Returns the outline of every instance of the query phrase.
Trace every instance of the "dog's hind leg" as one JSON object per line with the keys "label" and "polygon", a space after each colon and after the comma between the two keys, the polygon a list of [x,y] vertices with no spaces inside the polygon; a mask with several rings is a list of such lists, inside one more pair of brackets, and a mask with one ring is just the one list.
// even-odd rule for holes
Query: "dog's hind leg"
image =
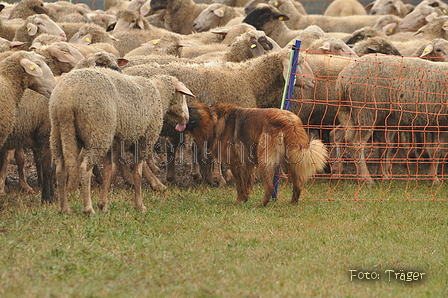
{"label": "dog's hind leg", "polygon": [[230,164],[231,171],[234,177],[237,191],[237,198],[234,204],[245,202],[247,201],[251,193],[252,193],[254,180],[253,167],[247,166],[244,164]]}
{"label": "dog's hind leg", "polygon": [[260,175],[263,182],[264,188],[264,196],[262,200],[259,204],[258,206],[262,207],[267,205],[271,199],[273,192],[274,194],[275,188],[274,183],[273,179],[274,179],[276,165],[275,164],[265,163],[263,162],[258,165]]}

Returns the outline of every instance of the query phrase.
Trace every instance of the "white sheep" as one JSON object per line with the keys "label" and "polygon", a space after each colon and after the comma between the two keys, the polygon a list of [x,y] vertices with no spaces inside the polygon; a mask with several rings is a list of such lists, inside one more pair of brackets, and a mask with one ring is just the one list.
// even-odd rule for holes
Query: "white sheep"
{"label": "white sheep", "polygon": [[29,45],[25,45],[23,49],[27,49],[29,46],[38,35],[45,33],[55,35],[59,37],[61,41],[66,41],[67,37],[65,33],[60,26],[50,19],[47,15],[41,14],[37,14],[27,18],[21,26],[17,30],[13,39],[13,41],[27,42]]}
{"label": "white sheep", "polygon": [[9,19],[19,18],[24,19],[26,19],[31,16],[37,14],[47,14],[50,12],[44,6],[44,2],[41,0],[22,0],[16,4],[13,8],[10,15],[9,14]]}
{"label": "white sheep", "polygon": [[432,61],[444,62],[448,62],[448,40],[439,38],[433,40],[427,44],[421,47],[417,50],[415,52],[412,56],[421,57],[421,58],[428,59]]}
{"label": "white sheep", "polygon": [[400,0],[375,0],[375,1],[371,3],[365,7],[366,10],[370,10],[370,14],[373,15],[395,15],[402,18],[404,17],[410,12],[404,2]]}
{"label": "white sheep", "polygon": [[[280,12],[279,10],[272,6],[261,3],[253,11],[248,14],[244,20],[244,22],[253,25],[256,29],[265,31],[267,35],[274,39],[280,46],[285,45],[300,32],[290,30],[283,22],[284,20],[288,20],[288,16]],[[351,33],[355,30],[367,26],[373,26],[379,17],[380,16],[348,16],[343,18],[317,15],[307,15],[300,18],[300,24],[296,27],[303,29],[311,25],[316,25],[326,32],[338,32]]]}
{"label": "white sheep", "polygon": [[414,32],[421,28],[434,18],[442,15],[446,15],[448,10],[448,5],[440,0],[423,0],[415,7],[413,11],[408,14],[400,21],[399,25],[400,31],[410,31]]}
{"label": "white sheep", "polygon": [[213,28],[222,26],[226,25],[230,21],[238,17],[244,17],[245,15],[243,9],[238,9],[234,7],[216,3],[210,5],[199,14],[193,22],[193,26],[196,32],[208,31]]}
{"label": "white sheep", "polygon": [[364,7],[359,1],[355,0],[333,0],[324,11],[323,15],[328,16],[342,17],[346,16],[357,15],[367,15],[366,9]]}
{"label": "white sheep", "polygon": [[[117,160],[122,146],[125,151],[134,145],[135,152],[134,171],[135,207],[143,211],[147,210],[142,201],[141,190],[141,176],[143,163],[157,140],[165,117],[178,121],[177,129],[183,130],[188,120],[188,111],[184,94],[194,96],[183,84],[173,77],[167,76],[159,76],[149,79],[141,77],[124,75],[109,69],[89,68],[70,71],[58,84],[51,95],[50,102],[51,136],[50,140],[51,148],[56,167],[57,188],[61,212],[70,212],[66,194],[77,188],[78,181],[77,175],[80,168],[84,213],[94,213],[91,200],[90,187],[91,174],[93,166],[104,161],[103,184],[98,205],[101,210],[107,210],[107,197],[112,170],[109,160]],[[109,150],[114,157],[105,158]],[[153,175],[154,180],[160,181]],[[82,147],[81,153],[78,146]]]}
{"label": "white sheep", "polygon": [[45,63],[43,57],[35,53],[31,52],[20,51],[12,54],[0,62],[0,94],[1,100],[0,135],[0,145],[1,147],[13,129],[16,117],[17,107],[21,99],[26,88],[30,88],[48,97],[49,97],[56,83],[53,75],[50,69]]}
{"label": "white sheep", "polygon": [[185,34],[189,34],[193,32],[193,22],[196,18],[202,11],[208,7],[208,4],[202,3],[196,3],[192,0],[152,0],[150,4],[151,8],[151,13],[161,9],[165,9],[165,16],[164,14],[165,25],[167,29],[176,33]]}
{"label": "white sheep", "polygon": [[[400,139],[396,140],[397,132],[421,133],[425,135],[426,142],[421,145],[428,153],[433,161],[428,175],[433,181],[437,181],[438,158],[448,148],[438,147],[445,142],[446,124],[448,120],[448,110],[446,105],[448,94],[445,82],[448,77],[448,64],[441,62],[434,62],[414,57],[403,57],[379,55],[368,55],[351,62],[339,75],[337,89],[340,97],[339,104],[341,108],[338,117],[342,125],[338,129],[344,137],[336,137],[336,143],[342,140],[347,141],[347,148],[353,153],[356,160],[360,178],[365,180],[367,184],[373,184],[366,162],[365,146],[375,130],[379,139],[389,145],[380,154],[382,177],[389,177],[393,151],[400,145]],[[417,146],[416,141],[413,137],[410,141],[413,146]],[[340,170],[340,160],[337,169]],[[336,136],[341,135],[336,132]]]}

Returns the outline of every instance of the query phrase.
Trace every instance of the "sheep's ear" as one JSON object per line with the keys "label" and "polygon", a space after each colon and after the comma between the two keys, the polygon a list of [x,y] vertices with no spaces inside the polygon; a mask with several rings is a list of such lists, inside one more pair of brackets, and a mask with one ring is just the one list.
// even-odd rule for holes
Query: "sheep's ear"
{"label": "sheep's ear", "polygon": [[86,45],[90,45],[92,42],[93,35],[89,33],[87,34],[82,38],[84,39],[81,39],[79,43],[82,44]]}
{"label": "sheep's ear", "polygon": [[220,28],[222,29],[218,29],[210,31],[212,33],[222,35],[227,35],[229,30],[229,28]]}
{"label": "sheep's ear", "polygon": [[113,31],[116,25],[116,22],[109,24],[107,28],[106,27],[106,32]]}
{"label": "sheep's ear", "polygon": [[144,29],[144,25],[143,20],[138,20],[137,24],[136,24],[138,29]]}
{"label": "sheep's ear", "polygon": [[369,51],[369,53],[379,53],[380,51],[379,46],[377,45],[370,45],[372,46],[368,46],[367,48]]}
{"label": "sheep's ear", "polygon": [[73,61],[74,59],[74,58],[69,51],[65,51],[56,47],[52,47],[51,46],[50,51],[51,56],[55,57],[58,61],[68,63]]}
{"label": "sheep's ear", "polygon": [[32,9],[38,14],[47,14],[47,15],[49,14],[49,10],[47,8],[40,6],[34,6]]}
{"label": "sheep's ear", "polygon": [[31,50],[35,50],[41,48],[42,46],[43,45],[39,42],[34,42],[30,47],[29,49]]}
{"label": "sheep's ear", "polygon": [[364,7],[366,11],[367,10],[371,10],[374,4],[374,2],[370,3]]}
{"label": "sheep's ear", "polygon": [[442,26],[442,29],[446,31],[448,31],[448,23],[445,22]]}
{"label": "sheep's ear", "polygon": [[400,1],[396,1],[394,4],[394,6],[396,9],[399,15],[400,14],[401,16],[401,5]]}
{"label": "sheep's ear", "polygon": [[108,36],[112,39],[111,40],[115,41],[119,41],[120,40],[111,35]]}
{"label": "sheep's ear", "polygon": [[224,9],[223,8],[219,8],[219,9],[214,10],[214,14],[219,17],[221,18],[224,17],[225,13]]}
{"label": "sheep's ear", "polygon": [[414,36],[424,32],[426,25],[422,27],[416,31],[413,35]]}
{"label": "sheep's ear", "polygon": [[12,41],[14,42],[10,42],[9,45],[9,46],[11,49],[19,47],[24,45],[28,43],[26,42]]}
{"label": "sheep's ear", "polygon": [[438,17],[438,13],[436,12],[434,12],[425,17],[425,20],[428,22],[430,22],[434,19]]}
{"label": "sheep's ear", "polygon": [[433,52],[433,46],[434,45],[430,44],[429,45],[425,47],[425,48],[420,56],[421,57],[427,56],[428,55]]}
{"label": "sheep's ear", "polygon": [[264,49],[262,45],[256,40],[251,40],[250,43],[250,50],[254,57],[258,57],[263,55],[264,53]]}
{"label": "sheep's ear", "polygon": [[43,72],[41,68],[36,64],[30,60],[26,58],[24,58],[20,60],[20,64],[27,73],[34,76],[42,76],[43,74]]}
{"label": "sheep's ear", "polygon": [[118,66],[121,66],[119,67],[126,65],[129,61],[126,59],[122,58],[118,58],[117,60]]}
{"label": "sheep's ear", "polygon": [[396,27],[397,25],[397,23],[390,23],[386,25],[381,28],[382,32],[386,34],[387,35],[391,35]]}
{"label": "sheep's ear", "polygon": [[144,16],[146,16],[150,11],[150,0],[146,2],[141,6],[140,10],[140,14]]}
{"label": "sheep's ear", "polygon": [[278,14],[280,15],[276,15],[276,18],[280,21],[286,21],[290,19],[289,17],[283,14]]}
{"label": "sheep's ear", "polygon": [[184,41],[180,41],[182,42],[179,42],[178,46],[181,47],[192,47],[192,45]]}
{"label": "sheep's ear", "polygon": [[324,44],[320,47],[319,48],[320,50],[325,51],[330,51],[331,49],[331,47],[330,42],[324,42]]}
{"label": "sheep's ear", "polygon": [[38,31],[38,27],[34,24],[32,23],[28,23],[27,26],[28,35],[32,36],[36,35],[37,31]]}
{"label": "sheep's ear", "polygon": [[176,91],[188,96],[195,98],[195,96],[182,82],[178,81],[175,86],[175,89]]}
{"label": "sheep's ear", "polygon": [[160,42],[161,39],[154,39],[156,40],[152,40],[148,42],[141,44],[141,46],[144,46],[153,47]]}

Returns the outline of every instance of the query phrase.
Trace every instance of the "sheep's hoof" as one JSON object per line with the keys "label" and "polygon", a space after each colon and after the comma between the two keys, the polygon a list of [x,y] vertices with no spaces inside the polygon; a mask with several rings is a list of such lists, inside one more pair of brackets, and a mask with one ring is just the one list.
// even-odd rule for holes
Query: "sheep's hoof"
{"label": "sheep's hoof", "polygon": [[59,213],[64,214],[71,214],[72,212],[70,208],[65,208],[67,209],[61,209],[60,208]]}
{"label": "sheep's hoof", "polygon": [[28,185],[23,185],[25,186],[21,186],[21,187],[23,190],[24,191],[30,194],[35,194],[35,190]]}
{"label": "sheep's hoof", "polygon": [[154,191],[160,192],[166,190],[167,188],[165,185],[161,184],[160,185],[156,185],[152,187]]}
{"label": "sheep's hoof", "polygon": [[101,211],[106,212],[108,211],[108,207],[107,204],[103,203],[98,203],[98,207]]}
{"label": "sheep's hoof", "polygon": [[225,179],[221,178],[220,179],[216,179],[215,183],[217,184],[218,188],[220,188],[226,186],[227,183]]}
{"label": "sheep's hoof", "polygon": [[139,211],[144,213],[147,212],[147,208],[143,205],[141,206],[136,206],[135,208],[139,210]]}
{"label": "sheep's hoof", "polygon": [[88,214],[95,214],[95,212],[93,208],[91,207],[86,208],[84,207],[82,211],[83,213]]}

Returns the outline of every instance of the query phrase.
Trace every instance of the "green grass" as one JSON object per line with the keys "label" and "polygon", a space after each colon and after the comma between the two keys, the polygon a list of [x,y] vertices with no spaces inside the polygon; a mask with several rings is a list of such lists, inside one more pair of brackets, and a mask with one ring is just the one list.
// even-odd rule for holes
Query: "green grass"
{"label": "green grass", "polygon": [[[407,184],[395,183],[385,194],[381,185],[372,189],[361,188],[353,182],[332,183],[317,181],[308,187],[303,200],[297,205],[290,205],[286,199],[290,194],[289,189],[281,186],[280,200],[271,203],[265,208],[254,208],[261,198],[262,190],[258,184],[253,195],[247,204],[233,205],[236,193],[232,186],[221,189],[202,187],[181,188],[171,187],[164,193],[143,192],[148,213],[140,213],[132,207],[133,191],[116,189],[110,194],[110,212],[87,216],[81,213],[81,200],[78,193],[72,195],[69,200],[74,214],[59,214],[57,205],[41,206],[38,196],[11,195],[0,198],[0,297],[448,297],[448,209],[446,201],[407,201],[402,198]],[[385,270],[425,272],[423,280],[410,282],[388,279]],[[380,273],[380,280],[350,280],[350,269]],[[412,190],[412,197],[426,199],[429,186]],[[364,201],[343,201],[352,197],[355,190]],[[379,193],[384,194],[381,201],[368,201]],[[436,196],[446,196],[446,190],[443,184]],[[334,201],[318,201],[313,199],[330,199]],[[94,201],[99,193],[95,188]]]}

